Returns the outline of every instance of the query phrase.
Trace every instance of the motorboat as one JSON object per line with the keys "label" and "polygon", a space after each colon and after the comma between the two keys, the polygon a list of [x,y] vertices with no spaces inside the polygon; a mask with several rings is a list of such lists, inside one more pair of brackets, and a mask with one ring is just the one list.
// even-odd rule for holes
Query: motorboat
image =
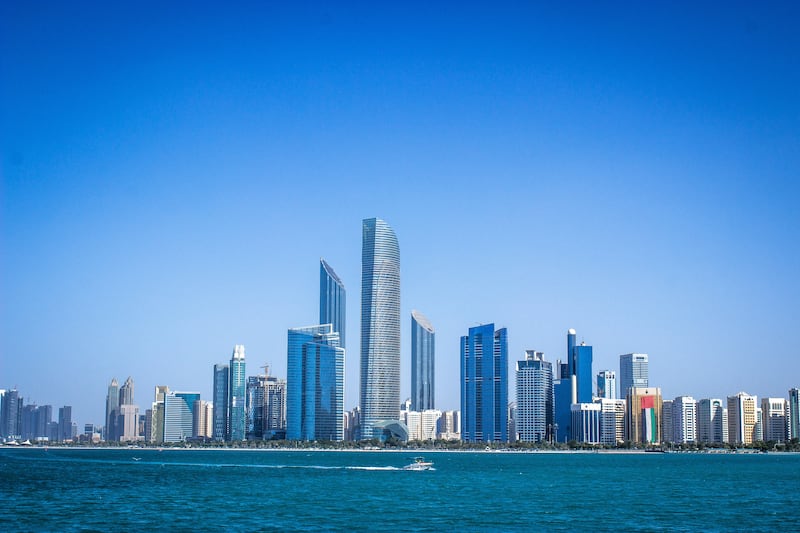
{"label": "motorboat", "polygon": [[419,456],[414,458],[414,462],[410,464],[403,467],[403,470],[416,471],[431,470],[433,466],[433,462],[425,461],[424,457]]}

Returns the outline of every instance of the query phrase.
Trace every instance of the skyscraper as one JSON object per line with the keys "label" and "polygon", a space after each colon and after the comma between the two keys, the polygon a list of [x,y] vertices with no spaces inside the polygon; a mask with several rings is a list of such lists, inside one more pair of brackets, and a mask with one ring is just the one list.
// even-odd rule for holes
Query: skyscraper
{"label": "skyscraper", "polygon": [[344,349],[339,346],[338,332],[333,331],[332,323],[288,330],[287,377],[287,419],[286,438],[292,440],[343,440]]}
{"label": "skyscraper", "polygon": [[154,400],[152,404],[150,419],[150,432],[145,434],[145,438],[154,443],[160,443],[164,442],[164,421],[165,399],[166,395],[170,392],[168,386],[164,385],[157,385],[154,390]]}
{"label": "skyscraper", "polygon": [[757,397],[741,391],[738,395],[727,397],[728,413],[728,434],[729,442],[733,444],[753,444],[757,422]]}
{"label": "skyscraper", "polygon": [[411,411],[422,411],[435,409],[434,381],[435,359],[435,331],[428,319],[418,311],[412,309],[411,318],[411,405]]}
{"label": "skyscraper", "polygon": [[108,387],[106,403],[106,412],[104,433],[106,441],[116,441],[119,437],[119,433],[117,429],[119,412],[119,387],[117,379],[114,377]]}
{"label": "skyscraper", "polygon": [[229,399],[229,367],[225,364],[214,364],[213,394],[213,412],[212,435],[214,440],[219,441],[223,441],[228,440],[229,429],[228,425],[229,419],[228,415]]}
{"label": "skyscraper", "polygon": [[597,375],[597,397],[607,399],[617,399],[616,388],[616,372],[609,370],[602,370]]}
{"label": "skyscraper", "polygon": [[246,421],[247,417],[246,408],[246,390],[245,349],[244,345],[235,345],[229,367],[230,371],[229,376],[229,405],[228,409],[229,421],[228,425],[229,429],[228,441],[242,441],[246,439]]}
{"label": "skyscraper", "polygon": [[517,362],[516,369],[516,389],[517,399],[516,422],[516,432],[520,441],[529,442],[542,442],[550,439],[554,420],[553,377],[552,364],[544,360],[544,353],[526,349],[525,359]]}
{"label": "skyscraper", "polygon": [[71,414],[72,410],[71,406],[64,406],[59,409],[58,421],[59,429],[59,439],[61,442],[72,439],[72,419]]}
{"label": "skyscraper", "polygon": [[468,336],[461,337],[461,391],[462,439],[466,442],[508,442],[507,411],[508,397],[507,330],[503,328],[495,331],[493,323],[470,328]]}
{"label": "skyscraper", "polygon": [[119,390],[119,405],[134,405],[134,383],[133,378],[129,376]]}
{"label": "skyscraper", "polygon": [[789,428],[789,439],[800,438],[800,388],[793,388],[789,390],[788,412],[789,422],[788,424]]}
{"label": "skyscraper", "polygon": [[336,274],[332,268],[324,259],[320,259],[320,303],[319,324],[333,324],[333,331],[340,333],[339,334],[341,348],[345,348],[346,310],[346,292],[342,281]]}
{"label": "skyscraper", "polygon": [[763,418],[763,441],[769,441],[784,442],[787,440],[788,426],[786,412],[787,414],[787,401],[783,398],[762,398],[761,407]]}
{"label": "skyscraper", "polygon": [[0,405],[0,437],[17,438],[21,436],[21,425],[23,401],[15,388],[4,392],[2,396],[2,402]]}
{"label": "skyscraper", "polygon": [[[672,442],[679,443],[690,443],[697,442],[697,402],[692,396],[681,396],[674,398],[672,406],[672,425],[673,437]],[[665,413],[664,418],[667,418]]]}
{"label": "skyscraper", "polygon": [[361,417],[360,439],[373,438],[373,427],[376,422],[399,419],[400,384],[400,259],[397,239],[391,227],[383,220],[372,218],[362,221],[362,281],[360,391]]}
{"label": "skyscraper", "polygon": [[697,418],[698,442],[711,443],[720,443],[725,442],[724,434],[727,432],[726,427],[727,423],[724,419],[724,415],[725,407],[721,399],[701,399],[697,404]]}
{"label": "skyscraper", "polygon": [[196,392],[176,392],[165,393],[164,400],[164,426],[163,433],[164,437],[163,442],[182,442],[194,435],[194,409],[200,399],[200,394]]}
{"label": "skyscraper", "polygon": [[620,395],[626,398],[628,389],[632,387],[643,388],[649,387],[648,358],[647,354],[632,353],[620,355]]}
{"label": "skyscraper", "polygon": [[629,387],[626,402],[626,429],[625,434],[626,440],[636,443],[657,443],[662,441],[662,402],[661,389],[652,387],[643,388],[637,387]]}
{"label": "skyscraper", "polygon": [[576,376],[577,398],[577,403],[591,403],[593,398],[592,392],[593,378],[592,365],[593,353],[592,346],[582,343],[573,347],[572,355],[574,374]]}

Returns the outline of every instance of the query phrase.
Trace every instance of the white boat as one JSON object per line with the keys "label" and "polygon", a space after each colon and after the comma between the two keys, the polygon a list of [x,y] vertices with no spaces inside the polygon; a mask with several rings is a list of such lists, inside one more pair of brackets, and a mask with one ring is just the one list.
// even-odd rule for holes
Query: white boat
{"label": "white boat", "polygon": [[403,470],[416,471],[431,470],[433,466],[433,462],[426,462],[424,457],[414,457],[414,462],[410,464],[403,467]]}

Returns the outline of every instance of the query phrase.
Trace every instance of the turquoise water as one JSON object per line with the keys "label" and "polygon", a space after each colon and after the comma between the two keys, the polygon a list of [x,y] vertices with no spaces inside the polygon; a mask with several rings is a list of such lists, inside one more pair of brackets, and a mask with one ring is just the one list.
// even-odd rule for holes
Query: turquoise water
{"label": "turquoise water", "polygon": [[661,454],[426,453],[426,459],[435,461],[434,471],[413,472],[401,470],[418,452],[372,452],[117,450],[0,449],[0,531],[129,530],[175,529],[252,531],[257,530],[458,530],[475,531],[570,530],[800,531],[800,454],[739,455]]}

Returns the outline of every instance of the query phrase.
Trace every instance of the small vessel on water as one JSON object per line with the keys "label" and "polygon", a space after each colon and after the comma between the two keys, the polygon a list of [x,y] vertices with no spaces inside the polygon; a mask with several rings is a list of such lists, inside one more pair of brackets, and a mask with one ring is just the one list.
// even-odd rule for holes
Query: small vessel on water
{"label": "small vessel on water", "polygon": [[424,457],[419,456],[414,458],[414,462],[410,464],[403,467],[403,470],[416,471],[431,470],[433,466],[433,462],[425,461]]}

